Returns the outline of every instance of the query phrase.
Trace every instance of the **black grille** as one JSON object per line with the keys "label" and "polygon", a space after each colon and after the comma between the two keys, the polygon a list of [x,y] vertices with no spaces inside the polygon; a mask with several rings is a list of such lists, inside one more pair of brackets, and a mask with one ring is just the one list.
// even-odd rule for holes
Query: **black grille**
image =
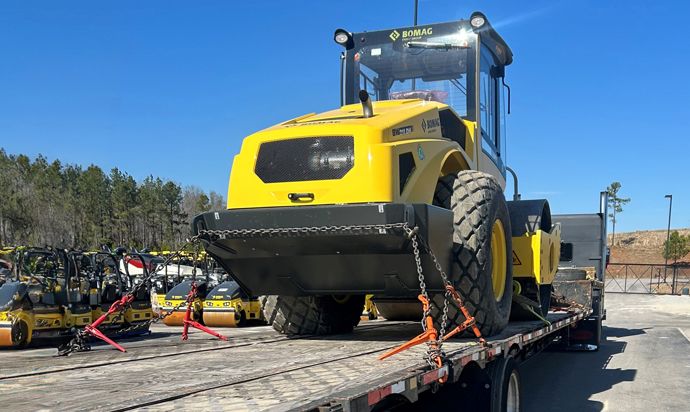
{"label": "black grille", "polygon": [[263,143],[260,146],[254,173],[265,183],[293,182],[304,181],[341,179],[354,167],[354,138],[350,136],[326,136],[322,137],[297,138]]}

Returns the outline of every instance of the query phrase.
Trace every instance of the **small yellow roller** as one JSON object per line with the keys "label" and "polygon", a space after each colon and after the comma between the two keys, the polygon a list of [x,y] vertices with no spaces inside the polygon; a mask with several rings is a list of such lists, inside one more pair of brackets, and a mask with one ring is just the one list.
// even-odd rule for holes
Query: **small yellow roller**
{"label": "small yellow roller", "polygon": [[[164,324],[168,326],[182,326],[186,311],[186,304],[187,296],[190,294],[192,282],[197,284],[199,294],[192,304],[192,314],[191,319],[197,322],[201,320],[201,311],[204,304],[206,286],[204,281],[195,281],[187,280],[175,286],[175,287],[168,292],[162,300],[157,297],[158,301],[158,305],[161,310],[160,316],[165,316],[163,320]],[[173,308],[178,308],[173,314],[166,316]]]}

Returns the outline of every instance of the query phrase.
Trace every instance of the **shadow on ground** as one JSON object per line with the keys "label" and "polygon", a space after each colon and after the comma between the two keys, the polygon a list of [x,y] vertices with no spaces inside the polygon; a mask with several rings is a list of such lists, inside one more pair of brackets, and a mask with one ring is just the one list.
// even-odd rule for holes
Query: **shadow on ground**
{"label": "shadow on ground", "polygon": [[[626,351],[626,342],[603,341],[598,352],[584,352],[566,351],[556,342],[542,352],[530,358],[519,366],[519,372],[521,377],[523,401],[522,406],[524,411],[600,412],[604,410],[604,404],[590,399],[592,395],[608,390],[617,384],[635,380],[636,369],[606,369],[611,358]],[[433,397],[426,393],[420,396],[420,401],[403,410],[421,410],[414,407],[418,404],[424,405],[424,410],[459,410],[453,385],[446,386]],[[603,327],[603,336],[617,337],[638,335],[646,332],[642,329],[607,328]]]}
{"label": "shadow on ground", "polygon": [[528,411],[537,410],[557,410],[563,412],[601,412],[604,408],[604,403],[589,399],[595,394],[603,392],[622,382],[630,382],[635,379],[637,371],[633,369],[610,369],[606,367],[614,356],[625,352],[627,343],[609,340],[605,337],[626,337],[644,334],[645,329],[633,329],[602,327],[603,340],[598,351],[590,352],[563,351],[559,345],[551,345],[543,352],[523,363],[519,368],[523,387],[523,409]]}

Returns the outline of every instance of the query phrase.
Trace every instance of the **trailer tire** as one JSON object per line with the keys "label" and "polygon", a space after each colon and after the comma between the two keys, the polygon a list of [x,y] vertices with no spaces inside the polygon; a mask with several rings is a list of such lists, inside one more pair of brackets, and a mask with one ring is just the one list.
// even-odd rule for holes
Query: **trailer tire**
{"label": "trailer tire", "polygon": [[[508,323],[511,309],[513,276],[511,224],[507,204],[501,187],[494,177],[485,173],[474,171],[462,171],[444,176],[439,179],[434,196],[434,205],[453,211],[454,215],[453,275],[454,285],[470,315],[474,317],[483,336],[492,336],[504,329]],[[453,299],[448,304],[448,323],[446,331],[451,330],[466,320],[462,312]],[[444,294],[438,294],[432,297],[433,304],[431,314],[437,326],[440,327],[445,299]],[[495,273],[493,268],[498,264],[505,267],[504,271],[499,268]],[[502,239],[496,245],[492,245],[493,239]],[[496,286],[500,288],[495,294]]]}
{"label": "trailer tire", "polygon": [[365,295],[351,295],[347,298],[337,299],[332,296],[311,296],[301,297],[277,295],[270,295],[262,298],[263,307],[267,322],[278,332],[289,335],[326,334],[346,333],[352,331],[353,327],[359,323],[364,306]]}
{"label": "trailer tire", "polygon": [[521,384],[516,362],[513,356],[507,354],[504,358],[492,361],[487,365],[485,369],[491,380],[491,402],[490,412],[522,411],[521,396]]}

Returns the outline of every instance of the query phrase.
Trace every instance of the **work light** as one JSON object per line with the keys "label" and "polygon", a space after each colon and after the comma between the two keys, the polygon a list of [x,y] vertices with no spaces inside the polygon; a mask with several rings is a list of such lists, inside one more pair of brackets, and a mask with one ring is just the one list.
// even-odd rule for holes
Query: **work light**
{"label": "work light", "polygon": [[348,49],[352,48],[354,46],[354,42],[352,36],[352,34],[343,29],[337,29],[334,34],[334,38],[335,42]]}
{"label": "work light", "polygon": [[470,17],[470,24],[471,26],[475,31],[483,28],[488,25],[489,25],[487,20],[484,14],[478,11],[475,11]]}
{"label": "work light", "polygon": [[484,17],[480,15],[478,15],[471,18],[470,23],[473,28],[477,29],[481,27],[485,24],[486,21]]}

